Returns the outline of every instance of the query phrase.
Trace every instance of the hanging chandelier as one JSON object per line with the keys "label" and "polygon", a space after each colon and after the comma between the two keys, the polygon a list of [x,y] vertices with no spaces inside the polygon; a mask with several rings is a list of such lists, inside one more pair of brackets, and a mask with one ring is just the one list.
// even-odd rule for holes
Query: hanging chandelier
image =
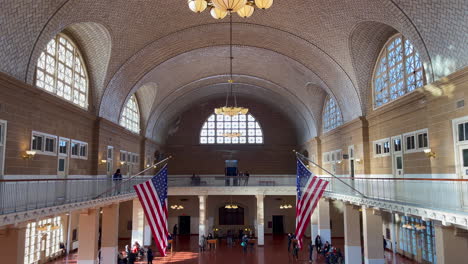
{"label": "hanging chandelier", "polygon": [[231,13],[236,12],[239,16],[243,18],[247,18],[253,15],[255,8],[263,9],[267,9],[271,7],[273,3],[273,0],[188,0],[188,5],[191,10],[196,13],[200,13],[209,8],[211,16],[216,19],[222,19]]}
{"label": "hanging chandelier", "polygon": [[230,203],[226,204],[224,208],[227,209],[238,209],[238,205],[234,204],[232,201],[232,195],[230,198]]}
{"label": "hanging chandelier", "polygon": [[[229,48],[230,54],[229,58],[230,66],[229,81],[228,79],[229,88],[226,97],[226,102],[225,106],[214,109],[215,114],[219,115],[223,115],[232,117],[238,115],[246,115],[250,109],[246,108],[237,106],[237,100],[236,96],[233,92],[233,87],[234,83],[233,78],[233,59],[232,30],[232,15],[233,14],[229,13],[230,19],[230,43]],[[241,135],[238,133],[228,133],[223,136],[230,137],[237,137]],[[230,97],[233,97],[234,105],[229,107],[229,101]]]}

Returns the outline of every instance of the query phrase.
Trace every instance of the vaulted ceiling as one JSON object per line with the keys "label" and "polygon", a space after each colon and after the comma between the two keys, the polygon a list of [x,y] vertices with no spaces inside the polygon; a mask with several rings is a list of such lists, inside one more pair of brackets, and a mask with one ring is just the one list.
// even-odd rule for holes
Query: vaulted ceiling
{"label": "vaulted ceiling", "polygon": [[[243,19],[234,14],[234,71],[237,91],[243,95],[257,98],[282,110],[296,125],[299,140],[303,141],[320,134],[322,106],[327,95],[336,99],[342,111],[345,122],[366,114],[373,66],[382,46],[393,33],[401,32],[417,47],[425,66],[426,80],[430,82],[466,66],[468,59],[468,5],[465,0],[436,1],[414,0],[410,1],[400,0],[276,0],[269,10],[257,10],[251,18]],[[75,40],[83,53],[90,79],[90,111],[117,124],[123,104],[135,92],[141,108],[144,135],[163,142],[165,132],[175,118],[198,100],[223,93],[227,83],[229,30],[227,20],[213,20],[208,13],[195,14],[188,9],[186,0],[55,0],[7,0],[2,2],[0,13],[0,70],[33,85],[37,58],[49,40],[57,33],[64,32]]]}

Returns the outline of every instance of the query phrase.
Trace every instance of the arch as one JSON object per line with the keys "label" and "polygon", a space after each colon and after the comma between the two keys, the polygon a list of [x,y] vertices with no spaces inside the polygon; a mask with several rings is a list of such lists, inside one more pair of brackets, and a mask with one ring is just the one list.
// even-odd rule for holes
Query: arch
{"label": "arch", "polygon": [[330,96],[328,96],[324,104],[323,112],[322,116],[323,132],[327,132],[336,128],[341,125],[342,125],[343,121],[341,111],[338,105],[335,100],[335,99]]}
{"label": "arch", "polygon": [[39,57],[43,47],[45,47],[47,42],[51,37],[61,33],[65,34],[69,37],[80,47],[80,51],[84,62],[86,64],[89,82],[89,110],[93,112],[97,111],[96,103],[100,101],[111,55],[112,47],[112,41],[111,36],[107,28],[102,24],[94,22],[80,22],[76,23],[71,23],[48,33],[48,34],[43,33],[36,42],[34,48],[31,53],[25,78],[27,83],[33,83],[35,74],[36,63]]}
{"label": "arch", "polygon": [[200,144],[263,144],[264,142],[263,131],[259,123],[251,113],[243,114],[232,116],[216,114],[212,113],[205,121],[200,131]]}
{"label": "arch", "polygon": [[389,39],[383,47],[375,66],[373,77],[372,89],[373,93],[373,104],[374,108],[379,107],[396,99],[421,87],[425,84],[424,69],[418,52],[408,39],[405,38],[401,33],[397,33]]}
{"label": "arch", "polygon": [[121,126],[122,126],[128,130],[135,133],[139,133],[140,131],[140,112],[138,102],[135,96],[136,95],[132,95],[126,103],[121,112],[120,122],[119,122]]}
{"label": "arch", "polygon": [[36,70],[35,86],[55,95],[80,107],[86,109],[88,108],[88,93],[89,95],[88,76],[85,64],[83,61],[79,48],[74,41],[64,34],[60,33],[50,40],[38,58]]}

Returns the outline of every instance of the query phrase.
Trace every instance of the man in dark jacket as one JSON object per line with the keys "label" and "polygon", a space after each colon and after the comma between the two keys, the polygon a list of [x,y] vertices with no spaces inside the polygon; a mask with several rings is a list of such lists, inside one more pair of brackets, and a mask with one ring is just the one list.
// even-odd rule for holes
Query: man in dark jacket
{"label": "man in dark jacket", "polygon": [[151,249],[151,248],[148,247],[147,252],[147,260],[148,264],[152,264],[153,258],[154,258],[153,253]]}

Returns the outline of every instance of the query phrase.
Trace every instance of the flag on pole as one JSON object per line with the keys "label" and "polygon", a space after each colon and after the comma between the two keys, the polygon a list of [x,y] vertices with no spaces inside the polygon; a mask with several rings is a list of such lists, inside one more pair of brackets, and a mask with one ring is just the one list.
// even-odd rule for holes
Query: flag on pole
{"label": "flag on pole", "polygon": [[168,230],[167,221],[168,210],[167,207],[167,193],[168,189],[167,184],[167,163],[156,175],[149,180],[143,183],[133,186],[136,192],[144,210],[145,215],[151,229],[153,237],[155,241],[161,256],[166,256],[166,250],[168,243],[167,238],[169,234]]}
{"label": "flag on pole", "polygon": [[297,159],[297,180],[296,178],[297,186],[296,209],[296,229],[295,233],[299,248],[302,248],[302,239],[305,231],[307,227],[310,222],[310,218],[312,214],[316,207],[319,200],[322,196],[328,184],[328,181],[320,179],[319,177],[313,176],[311,171],[304,165],[300,159]]}

